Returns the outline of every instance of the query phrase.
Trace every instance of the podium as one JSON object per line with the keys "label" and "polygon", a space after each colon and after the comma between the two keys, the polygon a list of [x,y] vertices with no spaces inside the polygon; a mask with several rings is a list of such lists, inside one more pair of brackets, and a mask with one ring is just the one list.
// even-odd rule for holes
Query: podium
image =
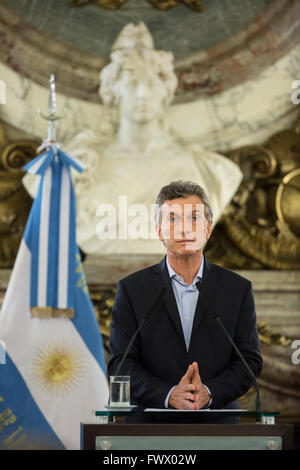
{"label": "podium", "polygon": [[[94,413],[98,421],[94,424],[81,423],[81,449],[86,450],[127,451],[152,450],[274,450],[294,450],[294,426],[290,424],[275,424],[275,417],[280,415],[276,412],[268,412],[260,413],[238,410],[218,410],[206,412],[206,416],[213,418],[221,415],[254,418],[254,422],[234,424],[201,424],[196,423],[160,424],[153,423],[149,424],[127,424],[123,422],[116,422],[116,418],[121,419],[134,414],[132,412],[110,411],[98,411]],[[173,412],[157,410],[157,414],[163,422],[165,416]],[[184,412],[176,411],[176,415],[185,416],[188,422],[189,416]],[[153,412],[142,411],[143,416],[153,416]]]}

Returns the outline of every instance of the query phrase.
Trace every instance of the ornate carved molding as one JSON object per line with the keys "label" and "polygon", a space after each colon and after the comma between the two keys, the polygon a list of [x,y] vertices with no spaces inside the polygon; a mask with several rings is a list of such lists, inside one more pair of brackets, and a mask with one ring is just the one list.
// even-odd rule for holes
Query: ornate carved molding
{"label": "ornate carved molding", "polygon": [[22,184],[21,178],[24,174],[22,167],[36,155],[37,144],[31,141],[23,141],[7,144],[2,129],[0,125],[0,150],[1,154],[0,165],[0,268],[12,268],[24,230],[32,201]]}
{"label": "ornate carved molding", "polygon": [[216,227],[206,247],[207,256],[217,263],[232,269],[300,269],[300,141],[299,126],[296,122],[295,128],[275,133],[264,146],[247,146],[230,152],[227,156],[240,165],[244,175],[243,181],[235,197]]}
{"label": "ornate carved molding", "polygon": [[100,289],[94,288],[90,289],[90,294],[93,304],[96,316],[100,329],[104,347],[106,359],[108,362],[109,348],[109,342],[111,322],[111,310],[114,302],[116,291],[116,287],[109,289]]}

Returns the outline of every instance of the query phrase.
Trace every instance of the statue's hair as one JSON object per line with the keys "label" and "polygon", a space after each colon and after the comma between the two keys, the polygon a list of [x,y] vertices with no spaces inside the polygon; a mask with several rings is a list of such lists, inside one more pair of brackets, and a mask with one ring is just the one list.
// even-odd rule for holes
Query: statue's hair
{"label": "statue's hair", "polygon": [[116,105],[118,104],[118,94],[116,88],[116,84],[123,70],[134,70],[137,60],[141,63],[145,62],[151,65],[156,74],[161,78],[163,86],[165,87],[166,93],[165,104],[168,105],[173,99],[177,85],[177,78],[175,73],[173,64],[174,60],[172,53],[150,49],[145,49],[141,48],[137,49],[133,48],[115,50],[111,55],[111,63],[104,67],[100,73],[100,81],[99,94],[104,103],[109,106]]}

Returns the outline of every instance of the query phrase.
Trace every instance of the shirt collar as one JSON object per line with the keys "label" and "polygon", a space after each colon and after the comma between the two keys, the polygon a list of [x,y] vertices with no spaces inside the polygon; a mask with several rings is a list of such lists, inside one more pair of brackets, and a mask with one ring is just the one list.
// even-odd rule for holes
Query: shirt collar
{"label": "shirt collar", "polygon": [[[176,273],[170,265],[168,261],[168,257],[166,255],[166,262],[170,278],[174,278],[178,281],[182,283],[184,283],[184,282],[181,276]],[[197,280],[201,279],[203,275],[204,263],[204,256],[202,256],[202,261],[198,271],[192,283],[194,286],[197,281]]]}

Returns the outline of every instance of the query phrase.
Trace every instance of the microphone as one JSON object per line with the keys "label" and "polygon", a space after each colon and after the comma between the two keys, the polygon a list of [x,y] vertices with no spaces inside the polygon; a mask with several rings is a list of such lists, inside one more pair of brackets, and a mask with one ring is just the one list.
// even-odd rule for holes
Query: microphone
{"label": "microphone", "polygon": [[114,375],[114,376],[118,376],[122,366],[136,337],[139,332],[142,328],[145,323],[151,316],[156,309],[160,302],[167,289],[165,286],[162,286],[159,292],[150,306],[142,318],[142,320],[140,324],[131,339],[124,353],[121,361]]}
{"label": "microphone", "polygon": [[203,292],[203,288],[201,287],[201,283],[199,280],[196,285],[200,295],[211,311],[213,316],[218,323],[227,338],[238,355],[246,369],[255,382],[256,392],[256,399],[255,404],[256,412],[260,414],[262,413],[262,408],[260,396],[259,391],[259,387],[258,382],[255,375],[249,366],[241,352],[235,343],[226,329],[218,314],[213,306],[208,301],[206,297]]}

